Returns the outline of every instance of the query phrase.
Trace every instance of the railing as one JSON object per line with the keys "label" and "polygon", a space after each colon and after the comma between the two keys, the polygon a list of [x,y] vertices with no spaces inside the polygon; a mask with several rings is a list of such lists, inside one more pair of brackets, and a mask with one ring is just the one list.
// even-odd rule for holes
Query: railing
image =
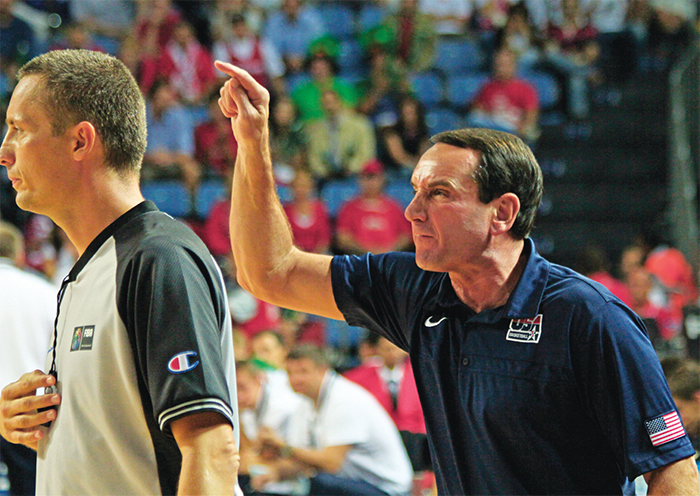
{"label": "railing", "polygon": [[700,274],[700,241],[698,184],[700,184],[700,45],[695,43],[679,60],[670,73],[670,108],[669,131],[670,145],[669,156],[669,202],[668,219],[670,224],[672,237],[678,249],[682,251],[692,265],[696,274]]}

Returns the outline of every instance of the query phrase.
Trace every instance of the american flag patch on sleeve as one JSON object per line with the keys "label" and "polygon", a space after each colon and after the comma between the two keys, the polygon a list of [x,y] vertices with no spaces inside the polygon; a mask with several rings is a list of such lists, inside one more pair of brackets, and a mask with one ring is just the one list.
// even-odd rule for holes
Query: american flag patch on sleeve
{"label": "american flag patch on sleeve", "polygon": [[685,432],[677,412],[673,411],[665,415],[646,421],[645,424],[653,446],[659,446],[684,436]]}

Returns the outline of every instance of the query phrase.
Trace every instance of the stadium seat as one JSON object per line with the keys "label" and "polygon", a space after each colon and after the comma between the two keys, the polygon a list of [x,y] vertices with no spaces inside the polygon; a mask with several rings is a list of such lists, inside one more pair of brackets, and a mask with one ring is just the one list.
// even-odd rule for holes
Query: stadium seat
{"label": "stadium seat", "polygon": [[284,204],[291,202],[293,199],[293,192],[291,186],[287,185],[277,185],[277,193],[281,203]]}
{"label": "stadium seat", "polygon": [[426,122],[430,135],[433,135],[443,131],[457,129],[465,126],[462,118],[458,113],[451,109],[447,108],[436,108],[429,110],[426,114]]}
{"label": "stadium seat", "polygon": [[361,33],[378,26],[384,21],[388,14],[387,9],[380,5],[369,3],[364,3],[359,11],[358,22],[358,31]]}
{"label": "stadium seat", "polygon": [[465,108],[469,106],[480,89],[490,78],[489,73],[477,73],[468,75],[455,75],[451,76],[447,79],[446,90],[446,97],[449,104],[456,108]]}
{"label": "stadium seat", "polygon": [[446,76],[476,72],[482,70],[484,65],[484,57],[478,45],[473,41],[466,39],[443,39],[438,42],[435,56],[434,67],[440,71]]}
{"label": "stadium seat", "polygon": [[341,71],[358,72],[363,69],[364,61],[364,50],[357,39],[348,39],[340,42],[338,58],[337,61]]}
{"label": "stadium seat", "polygon": [[286,86],[287,92],[291,95],[297,88],[311,80],[311,76],[307,73],[303,72],[302,73],[292,74],[285,77],[286,82]]}
{"label": "stadium seat", "polygon": [[443,80],[439,75],[433,72],[423,72],[421,73],[415,73],[409,76],[409,81],[411,89],[418,100],[427,108],[433,107],[439,104],[443,98]]}
{"label": "stadium seat", "polygon": [[173,217],[183,218],[189,215],[192,209],[190,193],[182,182],[173,180],[162,180],[149,182],[142,185],[141,191],[145,199],[153,201],[160,210],[167,213]]}
{"label": "stadium seat", "polygon": [[326,336],[326,343],[329,347],[342,350],[347,350],[358,346],[366,332],[363,328],[348,325],[345,321],[322,318],[325,324]]}
{"label": "stadium seat", "polygon": [[537,90],[540,100],[540,107],[544,110],[550,109],[556,106],[559,101],[561,90],[555,77],[549,74],[542,72],[530,72],[520,75],[523,79],[531,83]]}
{"label": "stadium seat", "polygon": [[220,180],[211,179],[204,182],[200,185],[196,193],[195,200],[195,211],[200,218],[207,218],[210,212],[215,203],[222,199],[226,198],[227,194],[227,189],[225,184]]}
{"label": "stadium seat", "polygon": [[354,14],[350,7],[346,5],[336,4],[327,4],[323,5],[318,5],[317,8],[321,17],[324,21],[328,34],[340,40],[350,38],[355,34],[355,21]]}
{"label": "stadium seat", "polygon": [[412,200],[414,196],[414,190],[410,183],[407,179],[402,179],[398,180],[395,180],[388,183],[385,189],[386,194],[395,200],[405,209]]}
{"label": "stadium seat", "polygon": [[330,217],[336,217],[344,203],[351,198],[359,194],[359,187],[356,179],[345,179],[343,180],[332,180],[324,184],[320,192],[320,197],[327,209]]}

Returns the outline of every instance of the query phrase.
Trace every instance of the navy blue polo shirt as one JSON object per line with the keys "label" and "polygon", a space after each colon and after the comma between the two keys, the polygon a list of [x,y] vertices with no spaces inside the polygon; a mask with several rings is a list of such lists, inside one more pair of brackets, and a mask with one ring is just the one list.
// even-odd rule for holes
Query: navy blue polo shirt
{"label": "navy blue polo shirt", "polygon": [[[671,431],[659,419],[677,412],[656,355],[640,319],[604,287],[567,268],[553,264],[538,255],[531,240],[526,240],[524,250],[529,259],[520,280],[505,306],[476,313],[458,299],[447,274],[423,271],[416,266],[414,253],[335,257],[331,266],[335,301],[349,324],[373,329],[409,352],[425,416],[439,494],[622,494],[628,479],[694,454],[685,432]],[[653,428],[663,431],[652,440]]]}

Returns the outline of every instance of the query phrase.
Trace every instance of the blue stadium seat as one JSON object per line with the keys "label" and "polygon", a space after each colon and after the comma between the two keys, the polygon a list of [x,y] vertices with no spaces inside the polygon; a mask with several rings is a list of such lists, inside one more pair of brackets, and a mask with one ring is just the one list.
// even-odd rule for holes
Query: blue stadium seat
{"label": "blue stadium seat", "polygon": [[297,88],[311,80],[311,76],[307,73],[303,72],[302,73],[292,74],[285,77],[286,85],[287,92],[291,95]]}
{"label": "blue stadium seat", "polygon": [[369,3],[364,3],[359,11],[358,20],[358,32],[364,32],[379,25],[384,21],[388,14],[388,12],[386,8],[380,5]]}
{"label": "blue stadium seat", "polygon": [[455,111],[449,108],[437,108],[429,110],[426,114],[426,122],[430,135],[434,135],[440,132],[449,130],[458,129],[464,127],[463,118]]}
{"label": "blue stadium seat", "polygon": [[405,209],[412,200],[414,196],[414,190],[410,183],[407,179],[398,179],[400,180],[395,180],[388,183],[385,189],[386,194],[395,200]]}
{"label": "blue stadium seat", "polygon": [[330,35],[340,39],[344,39],[352,37],[356,33],[354,13],[349,6],[340,4],[326,4],[324,5],[318,5],[317,8]]}
{"label": "blue stadium seat", "polygon": [[461,74],[479,71],[483,69],[485,59],[478,45],[474,41],[466,39],[443,39],[438,42],[435,58],[433,66],[447,76],[454,74]]}
{"label": "blue stadium seat", "polygon": [[293,199],[293,192],[291,186],[287,185],[277,185],[277,193],[281,203],[283,204],[290,203]]}
{"label": "blue stadium seat", "polygon": [[449,104],[457,108],[464,108],[469,106],[480,89],[489,79],[489,73],[479,73],[467,75],[455,75],[448,77],[446,85],[446,97]]}
{"label": "blue stadium seat", "polygon": [[443,100],[443,80],[439,75],[433,72],[425,72],[421,73],[415,73],[409,76],[409,80],[410,86],[415,96],[427,109],[437,105]]}
{"label": "blue stadium seat", "polygon": [[141,191],[145,199],[153,201],[160,210],[167,213],[173,217],[183,218],[189,215],[192,209],[190,193],[182,182],[173,180],[164,180],[160,181],[154,181],[146,183],[141,186]]}
{"label": "blue stadium seat", "polygon": [[359,42],[355,39],[348,39],[340,42],[338,58],[337,61],[341,71],[358,72],[363,69],[364,63],[364,58],[365,54],[363,49]]}
{"label": "blue stadium seat", "polygon": [[536,72],[528,72],[521,75],[523,79],[531,83],[537,90],[540,100],[540,107],[545,110],[555,107],[559,101],[561,93],[561,89],[555,77],[547,73],[534,71]]}
{"label": "blue stadium seat", "polygon": [[356,347],[360,342],[367,331],[363,328],[348,325],[345,321],[322,318],[323,322],[325,323],[326,339],[327,346],[337,349],[345,350]]}
{"label": "blue stadium seat", "polygon": [[348,200],[359,194],[359,187],[356,179],[345,179],[343,180],[331,180],[324,184],[320,192],[320,197],[327,209],[330,217],[336,217],[344,203]]}
{"label": "blue stadium seat", "polygon": [[220,180],[213,179],[202,182],[199,187],[195,196],[195,211],[199,217],[206,219],[215,203],[225,198],[228,194],[226,185]]}

